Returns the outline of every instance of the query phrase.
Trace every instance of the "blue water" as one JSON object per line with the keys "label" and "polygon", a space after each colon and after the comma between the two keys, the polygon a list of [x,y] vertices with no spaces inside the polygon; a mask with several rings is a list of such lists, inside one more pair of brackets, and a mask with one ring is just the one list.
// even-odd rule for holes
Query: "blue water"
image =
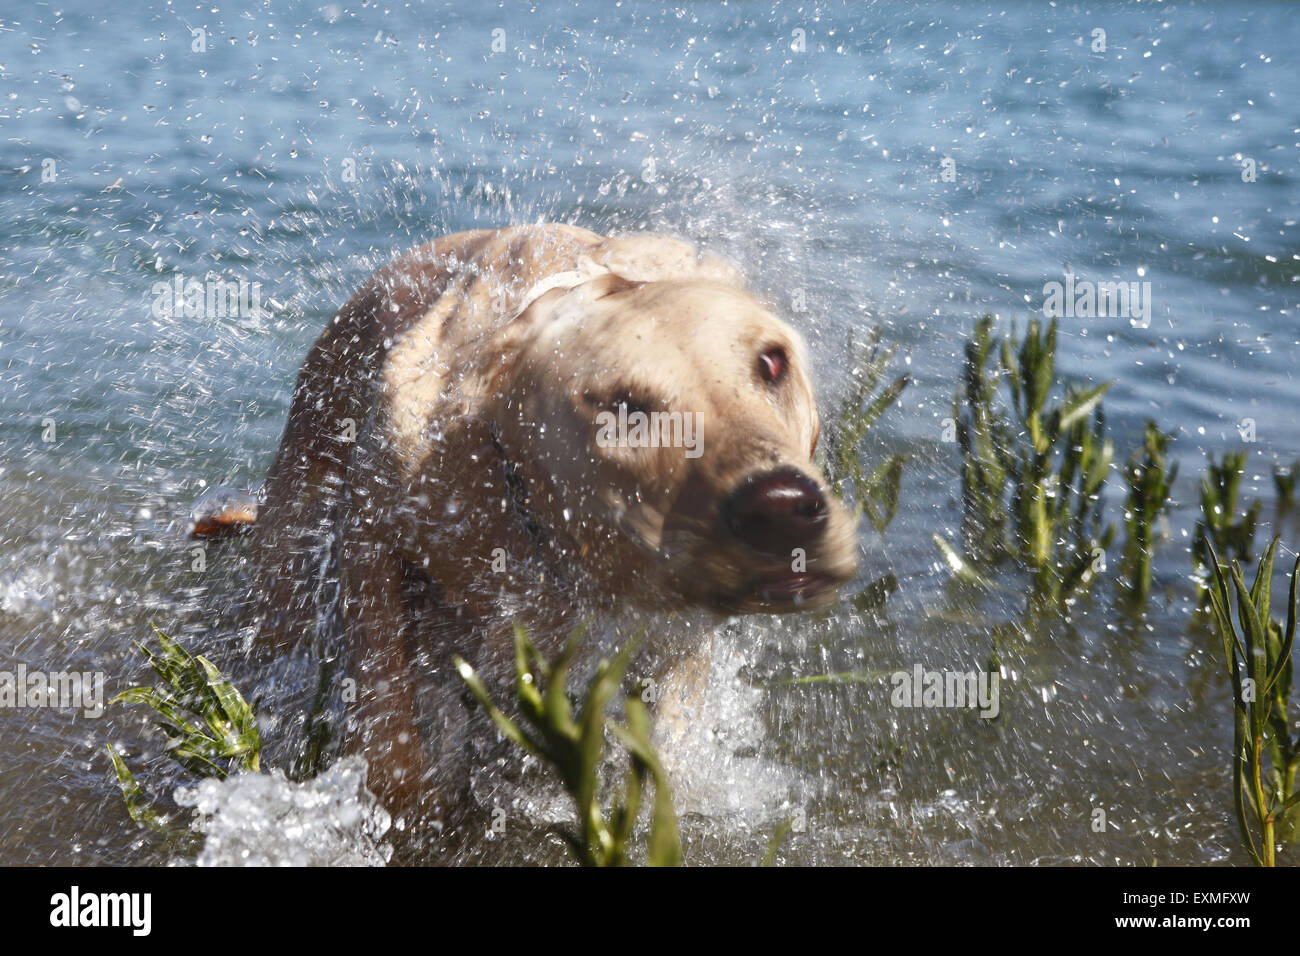
{"label": "blue water", "polygon": [[[847,667],[969,664],[985,648],[979,625],[934,611],[947,591],[928,536],[956,532],[956,449],[941,442],[966,332],[982,312],[1021,322],[1042,306],[1044,283],[1077,278],[1151,282],[1150,327],[1117,318],[1062,320],[1059,370],[1067,380],[1113,381],[1106,413],[1122,456],[1150,416],[1175,433],[1182,466],[1170,542],[1157,563],[1168,609],[1121,636],[1097,613],[1045,637],[1024,661],[1022,714],[994,731],[958,717],[897,715],[880,689],[798,691],[770,704],[767,750],[806,775],[811,829],[789,858],[859,862],[1240,862],[1229,820],[1223,689],[1211,643],[1188,625],[1186,547],[1204,455],[1247,446],[1249,493],[1270,499],[1272,466],[1300,458],[1300,390],[1292,373],[1297,336],[1297,26],[1292,5],[1023,3],[994,4],[696,4],[679,9],[640,3],[390,5],[278,4],[275,12],[180,4],[28,6],[0,21],[0,661],[104,667],[119,687],[140,674],[129,647],[152,619],[182,634],[210,634],[242,572],[236,549],[211,577],[191,577],[174,526],[204,483],[257,481],[275,451],[297,365],[326,319],[368,272],[402,249],[457,229],[556,219],[604,231],[671,231],[730,256],[811,341],[828,410],[847,384],[846,332],[880,324],[914,383],[880,427],[880,448],[910,452],[900,514],[885,540],[863,526],[868,578],[891,568],[905,581],[884,627],[843,611],[828,625],[772,625],[762,643],[792,673]],[[158,851],[131,829],[101,758],[105,738],[148,745],[139,720],[79,721],[48,712],[0,713],[0,862],[151,860]],[[263,315],[193,321],[153,314],[153,283],[179,275],[261,282]],[[701,860],[750,859],[769,831],[734,822],[697,840]],[[1114,833],[1090,835],[1085,822],[1094,804],[1113,809]],[[1242,420],[1253,419],[1256,442],[1241,445]]]}

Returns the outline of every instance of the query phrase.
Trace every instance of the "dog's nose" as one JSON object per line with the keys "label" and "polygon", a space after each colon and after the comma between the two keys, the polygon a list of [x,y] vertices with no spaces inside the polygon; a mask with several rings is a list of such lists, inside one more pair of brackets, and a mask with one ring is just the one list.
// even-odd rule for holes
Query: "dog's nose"
{"label": "dog's nose", "polygon": [[817,483],[796,469],[783,468],[750,476],[725,502],[723,513],[727,528],[739,539],[755,549],[787,558],[793,548],[816,542],[823,532],[827,519],[827,501]]}

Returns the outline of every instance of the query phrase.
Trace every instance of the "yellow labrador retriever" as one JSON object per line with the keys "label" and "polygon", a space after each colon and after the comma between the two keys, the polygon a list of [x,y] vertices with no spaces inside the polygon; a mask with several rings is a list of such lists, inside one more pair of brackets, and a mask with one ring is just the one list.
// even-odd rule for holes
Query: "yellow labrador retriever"
{"label": "yellow labrador retriever", "polygon": [[[444,714],[430,718],[419,680],[461,652],[492,681],[511,673],[510,619],[522,621],[548,652],[579,615],[607,610],[779,613],[824,606],[856,569],[855,527],[812,463],[820,429],[805,346],[798,334],[748,293],[734,268],[677,240],[654,236],[611,238],[561,224],[453,234],[408,253],[374,274],[332,319],[302,366],[282,443],[267,479],[255,529],[262,628],[283,644],[313,636],[333,620],[360,690],[350,747],[369,758],[372,789],[397,813],[415,807],[435,774],[429,754],[450,725]],[[671,684],[707,673],[707,641],[696,632],[661,652],[662,675]]]}

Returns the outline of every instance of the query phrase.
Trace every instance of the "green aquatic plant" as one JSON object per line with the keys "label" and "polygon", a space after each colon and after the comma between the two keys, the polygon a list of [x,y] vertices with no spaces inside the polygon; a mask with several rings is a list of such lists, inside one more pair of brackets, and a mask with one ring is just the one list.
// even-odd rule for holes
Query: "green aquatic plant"
{"label": "green aquatic plant", "polygon": [[1061,404],[1048,408],[1047,401],[1054,377],[1057,324],[1054,319],[1044,331],[1036,319],[1030,321],[1017,355],[1012,346],[1014,334],[1002,342],[1002,363],[1013,398],[1013,408],[1025,439],[1018,444],[1009,475],[1012,486],[1012,512],[1019,560],[1034,576],[1034,595],[1055,604],[1090,586],[1098,549],[1108,548],[1115,532],[1112,526],[1101,527],[1100,496],[1113,456],[1113,445],[1104,436],[1105,426],[1100,403],[1110,383],[1085,389],[1068,389]]}
{"label": "green aquatic plant", "polygon": [[986,315],[977,322],[973,334],[965,343],[965,362],[962,383],[954,397],[952,418],[962,455],[962,537],[967,553],[977,562],[997,561],[1009,551],[1007,513],[1004,500],[1013,461],[1014,437],[1008,421],[995,404],[999,378],[997,363],[998,350],[992,335],[993,316]]}
{"label": "green aquatic plant", "polygon": [[[896,350],[881,346],[879,329],[872,329],[859,349],[855,344],[851,330],[847,341],[847,354],[859,353],[859,363],[851,370],[852,388],[827,426],[816,459],[836,497],[845,498],[851,486],[856,502],[853,506],[855,516],[865,515],[874,529],[883,535],[897,513],[903,468],[909,456],[902,454],[888,455],[869,472],[865,464],[864,439],[881,416],[895,404],[910,382],[905,374],[885,383],[886,375]],[[868,584],[854,599],[854,605],[859,611],[875,613],[882,609],[889,595],[897,589],[897,581],[891,574]]]}
{"label": "green aquatic plant", "polygon": [[1178,463],[1168,464],[1168,446],[1174,436],[1161,432],[1156,423],[1148,420],[1145,427],[1143,446],[1131,455],[1122,471],[1128,488],[1124,512],[1126,536],[1121,565],[1121,578],[1127,588],[1132,602],[1143,603],[1149,598],[1152,582],[1152,559],[1158,526],[1168,508],[1170,495],[1178,470]]}
{"label": "green aquatic plant", "polygon": [[1278,505],[1280,509],[1288,509],[1294,504],[1297,481],[1300,476],[1300,458],[1288,466],[1275,465],[1273,469],[1273,477],[1278,499]]}
{"label": "green aquatic plant", "polygon": [[[458,673],[506,737],[553,767],[580,810],[577,829],[561,833],[582,862],[591,865],[626,865],[629,844],[648,783],[655,789],[645,858],[650,865],[677,865],[680,861],[680,845],[669,783],[650,741],[650,721],[644,705],[635,695],[625,698],[625,723],[605,719],[605,710],[621,684],[636,642],[631,642],[611,661],[600,661],[575,720],[566,692],[566,678],[583,631],[574,631],[556,663],[546,662],[520,627],[516,629],[517,704],[527,723],[521,726],[494,706],[483,683],[463,659],[455,657]],[[157,725],[168,735],[167,753],[197,776],[223,778],[234,772],[259,772],[263,744],[253,708],[208,659],[187,653],[181,644],[154,627],[159,651],[139,645],[159,680],[158,686],[129,688],[111,701],[146,705],[155,712]],[[128,810],[134,821],[176,836],[165,817],[158,813],[115,747],[106,746]],[[629,766],[622,793],[608,818],[600,807],[599,774],[608,729],[628,753]]]}
{"label": "green aquatic plant", "polygon": [[[1271,574],[1278,541],[1275,537],[1259,563],[1252,586],[1247,588],[1238,561],[1223,566],[1212,543],[1207,542],[1212,576],[1208,594],[1220,636],[1233,694],[1234,735],[1232,764],[1234,810],[1241,838],[1253,861],[1260,866],[1275,866],[1277,843],[1295,839],[1300,793],[1296,789],[1296,778],[1300,765],[1300,737],[1292,737],[1289,712],[1294,670],[1291,657],[1297,622],[1297,586],[1300,581],[1300,556],[1292,569],[1285,628],[1270,613]],[[1237,622],[1232,619],[1233,594],[1236,600]]]}
{"label": "green aquatic plant", "polygon": [[784,821],[778,826],[769,842],[761,863],[762,867],[772,867],[776,864],[777,855],[781,846],[789,835],[794,831],[795,821],[793,818]]}
{"label": "green aquatic plant", "polygon": [[879,329],[872,329],[860,349],[856,349],[851,332],[846,350],[850,356],[859,351],[859,361],[852,371],[852,388],[827,428],[823,448],[818,458],[832,490],[837,496],[844,497],[848,486],[852,486],[856,500],[855,508],[858,515],[865,515],[877,532],[883,534],[896,515],[903,467],[908,456],[900,454],[888,456],[868,473],[862,444],[870,429],[888,409],[894,405],[910,381],[905,374],[885,384],[886,374],[896,350],[881,346]]}
{"label": "green aquatic plant", "polygon": [[[167,754],[197,776],[224,778],[231,772],[259,772],[262,741],[253,708],[212,663],[202,656],[191,655],[178,643],[156,627],[152,628],[160,647],[156,653],[143,644],[136,644],[161,682],[156,687],[135,686],[114,697],[111,703],[143,704],[154,711],[156,724],[168,737]],[[137,823],[156,824],[161,817],[148,807],[148,799],[115,747],[106,745],[129,812]]]}
{"label": "green aquatic plant", "polygon": [[[1033,606],[1058,605],[1091,587],[1100,558],[1113,539],[1114,526],[1102,524],[1100,496],[1114,455],[1100,405],[1109,383],[1082,389],[1067,389],[1059,403],[1048,404],[1055,382],[1056,320],[1045,327],[1036,319],[1030,321],[1023,337],[994,338],[991,318],[981,317],[966,345],[964,375],[953,401],[953,424],[962,455],[962,535],[967,561],[945,542],[941,549],[950,566],[968,569],[972,580],[984,577],[973,567],[1011,560],[1031,575],[1030,601]],[[1012,416],[997,400],[999,383],[1006,382]]]}
{"label": "green aquatic plant", "polygon": [[[680,843],[669,783],[650,740],[650,720],[641,699],[631,694],[624,699],[625,724],[608,719],[605,712],[621,684],[637,642],[631,640],[611,661],[602,659],[583,696],[576,719],[566,688],[568,673],[586,628],[574,629],[557,661],[549,663],[529,640],[523,627],[515,626],[516,704],[524,722],[514,720],[496,706],[483,682],[464,658],[453,658],[459,675],[502,733],[511,742],[551,767],[576,805],[577,826],[559,831],[578,860],[586,866],[620,866],[629,863],[629,847],[648,781],[655,789],[645,853],[648,866],[672,866],[680,864]],[[608,815],[601,805],[600,779],[608,730],[628,754],[629,766],[622,789]]]}
{"label": "green aquatic plant", "polygon": [[1202,515],[1196,526],[1192,549],[1193,562],[1204,587],[1208,582],[1211,553],[1219,553],[1228,559],[1250,564],[1252,558],[1253,541],[1261,505],[1258,499],[1243,511],[1239,505],[1240,484],[1247,464],[1247,451],[1224,453],[1222,463],[1216,463],[1212,454],[1209,458],[1207,469],[1201,480],[1200,500]]}

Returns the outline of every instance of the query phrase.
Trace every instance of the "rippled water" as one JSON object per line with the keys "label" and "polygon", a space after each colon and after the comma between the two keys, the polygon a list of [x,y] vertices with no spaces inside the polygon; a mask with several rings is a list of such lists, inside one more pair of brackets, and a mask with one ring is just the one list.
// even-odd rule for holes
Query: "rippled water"
{"label": "rippled water", "polygon": [[[780,821],[799,810],[808,824],[784,843],[784,861],[892,863],[1243,863],[1229,819],[1227,696],[1210,637],[1191,622],[1187,552],[1203,456],[1241,445],[1238,424],[1252,418],[1250,492],[1271,501],[1270,466],[1300,457],[1296,344],[1297,23],[1290,5],[1102,4],[1088,7],[1024,1],[998,5],[638,4],[391,6],[288,4],[250,14],[214,13],[208,5],[32,6],[0,23],[0,668],[106,670],[111,694],[142,676],[132,645],[154,622],[238,668],[237,598],[248,586],[241,543],[212,550],[207,573],[195,575],[178,525],[204,485],[258,481],[276,448],[296,367],[325,320],[369,271],[402,249],[455,229],[541,220],[571,221],[602,231],[672,231],[733,257],[774,302],[807,301],[797,319],[812,342],[828,409],[846,386],[845,332],[879,323],[914,382],[880,427],[879,451],[909,451],[900,512],[885,539],[863,525],[864,581],[892,570],[902,581],[883,622],[842,609],[828,620],[735,621],[722,637],[728,672],[762,680],[844,670],[971,669],[987,661],[992,624],[1016,617],[1016,601],[953,592],[928,537],[958,530],[956,448],[941,441],[964,337],[981,312],[1022,319],[1041,306],[1044,282],[1075,276],[1152,283],[1150,327],[1121,318],[1063,321],[1059,367],[1071,378],[1112,381],[1107,420],[1122,452],[1136,445],[1145,416],[1176,432],[1181,469],[1170,542],[1158,555],[1159,601],[1142,622],[1123,621],[1099,598],[1008,652],[1001,718],[890,707],[887,684],[781,686],[757,692],[737,678],[715,686],[705,779],[684,796],[688,860],[753,862]],[[0,862],[155,862],[173,851],[132,827],[111,778],[102,745],[119,741],[144,779],[166,791],[175,782],[140,716],[115,710],[98,722],[66,711],[0,710]],[[264,314],[192,321],[154,313],[153,283],[179,275],[260,282]],[[462,859],[561,860],[563,852],[517,834],[464,849]],[[242,791],[226,818],[264,827],[282,793]],[[1300,545],[1297,523],[1276,518],[1269,503],[1264,523]],[[1111,821],[1104,835],[1088,828],[1099,806]],[[1106,30],[1106,52],[1092,52],[1094,29]]]}

